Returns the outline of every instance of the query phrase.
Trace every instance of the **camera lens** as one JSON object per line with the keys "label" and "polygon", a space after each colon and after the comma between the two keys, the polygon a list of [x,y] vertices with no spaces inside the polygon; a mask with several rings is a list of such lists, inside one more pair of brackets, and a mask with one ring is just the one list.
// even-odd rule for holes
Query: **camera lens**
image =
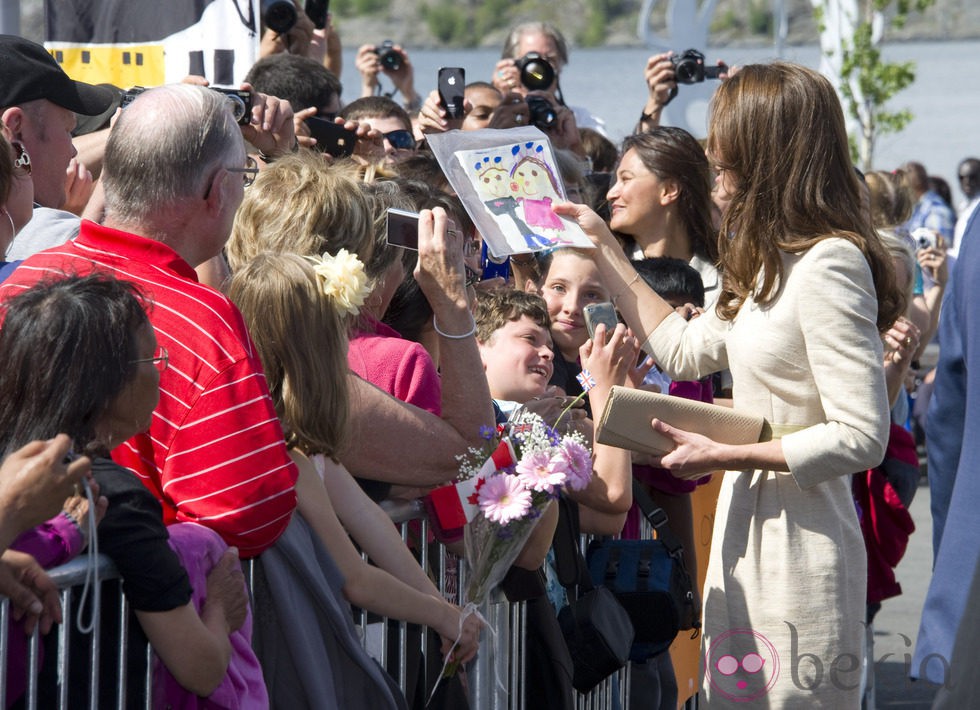
{"label": "camera lens", "polygon": [[544,90],[550,87],[555,78],[555,70],[543,56],[535,52],[530,52],[516,61],[520,74],[521,83],[529,90]]}
{"label": "camera lens", "polygon": [[678,57],[673,57],[672,61],[674,65],[675,74],[675,78],[678,83],[687,84],[693,84],[703,82],[705,78],[704,67],[704,55],[697,50],[693,49],[688,49]]}
{"label": "camera lens", "polygon": [[394,48],[392,40],[385,40],[383,43],[375,48],[379,61],[383,68],[393,71],[397,71],[401,68],[403,60],[403,54]]}
{"label": "camera lens", "polygon": [[550,129],[557,121],[557,115],[548,100],[540,96],[529,96],[526,101],[529,109],[529,116],[531,124],[544,131]]}
{"label": "camera lens", "polygon": [[240,96],[233,94],[225,94],[231,107],[234,118],[236,122],[241,123],[247,109],[245,102]]}
{"label": "camera lens", "polygon": [[262,17],[266,27],[279,34],[284,34],[290,31],[297,22],[297,14],[295,4],[290,0],[262,0]]}

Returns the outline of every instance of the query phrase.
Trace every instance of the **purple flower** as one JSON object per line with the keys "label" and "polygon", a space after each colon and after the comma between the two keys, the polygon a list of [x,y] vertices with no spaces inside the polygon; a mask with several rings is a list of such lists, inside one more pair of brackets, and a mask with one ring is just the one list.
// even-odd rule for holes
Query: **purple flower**
{"label": "purple flower", "polygon": [[488,441],[494,438],[496,431],[494,428],[484,425],[482,425],[479,430],[479,434],[481,438]]}
{"label": "purple flower", "polygon": [[568,463],[568,486],[573,490],[582,490],[588,485],[592,477],[593,466],[591,454],[586,447],[577,441],[566,437],[562,443],[562,452]]}
{"label": "purple flower", "polygon": [[517,464],[516,471],[518,477],[530,490],[551,492],[556,487],[564,484],[567,476],[567,464],[564,456],[554,456],[545,451],[536,451],[527,455]]}
{"label": "purple flower", "polygon": [[478,493],[478,504],[487,519],[505,525],[511,521],[519,519],[525,516],[532,505],[531,494],[516,476],[505,474],[498,474],[488,478]]}

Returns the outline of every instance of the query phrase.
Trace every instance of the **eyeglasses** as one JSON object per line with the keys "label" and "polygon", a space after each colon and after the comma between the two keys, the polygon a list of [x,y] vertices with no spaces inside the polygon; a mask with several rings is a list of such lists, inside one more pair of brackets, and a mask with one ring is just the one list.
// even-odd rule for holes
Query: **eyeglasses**
{"label": "eyeglasses", "polygon": [[225,168],[230,172],[235,172],[242,173],[243,183],[246,188],[252,185],[259,171],[258,166],[254,158],[247,156],[245,167],[239,168]]}
{"label": "eyeglasses", "polygon": [[414,137],[410,131],[402,129],[383,134],[385,139],[396,149],[405,149],[409,150],[416,148],[416,142]]}
{"label": "eyeglasses", "polygon": [[137,364],[146,362],[150,362],[154,364],[155,369],[162,373],[167,369],[169,361],[169,357],[167,349],[160,345],[155,352],[154,357],[148,358],[135,359],[130,361],[130,364]]}
{"label": "eyeglasses", "polygon": [[964,173],[958,175],[960,181],[977,181],[980,177],[980,173]]}
{"label": "eyeglasses", "polygon": [[29,177],[32,172],[30,156],[23,144],[19,141],[11,141],[11,145],[13,148],[15,153],[14,162],[14,168],[23,170]]}

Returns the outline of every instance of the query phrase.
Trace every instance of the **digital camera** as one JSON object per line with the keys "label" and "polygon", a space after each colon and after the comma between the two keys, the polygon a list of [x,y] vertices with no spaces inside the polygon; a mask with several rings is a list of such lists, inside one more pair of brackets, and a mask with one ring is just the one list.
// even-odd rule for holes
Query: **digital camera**
{"label": "digital camera", "polygon": [[555,69],[544,56],[536,52],[530,52],[514,61],[520,73],[520,81],[528,90],[547,90],[555,80]]}
{"label": "digital camera", "polygon": [[272,30],[278,34],[287,34],[295,25],[298,18],[295,3],[291,0],[261,0],[261,10],[263,22],[267,28]]}
{"label": "digital camera", "polygon": [[[252,97],[250,92],[233,88],[219,87],[208,87],[226,96],[236,122],[240,125],[248,125],[251,119]],[[145,87],[135,86],[123,92],[119,107],[125,109],[138,96],[145,91]]]}
{"label": "digital camera", "polygon": [[401,68],[404,61],[404,55],[398,50],[394,48],[394,43],[390,40],[384,40],[382,44],[375,47],[374,51],[377,55],[382,67],[391,71],[397,71]]}
{"label": "digital camera", "polygon": [[670,57],[674,66],[675,76],[677,83],[688,84],[702,83],[707,79],[719,79],[721,73],[727,71],[727,65],[705,66],[705,56],[699,51],[695,49],[687,49],[683,53]]}
{"label": "digital camera", "polygon": [[529,122],[538,128],[543,131],[547,131],[557,123],[557,115],[549,100],[543,97],[531,95],[526,98],[526,102],[529,110]]}

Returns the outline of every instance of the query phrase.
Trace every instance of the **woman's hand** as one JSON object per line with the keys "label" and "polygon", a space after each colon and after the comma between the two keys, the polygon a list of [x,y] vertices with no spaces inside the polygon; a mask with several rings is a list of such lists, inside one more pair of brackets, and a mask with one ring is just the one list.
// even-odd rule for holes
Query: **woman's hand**
{"label": "woman's hand", "polygon": [[21,532],[57,515],[67,498],[73,494],[76,486],[83,477],[91,475],[91,460],[86,457],[80,457],[67,464],[65,460],[71,445],[71,440],[67,435],[61,434],[50,440],[33,442],[13,452],[5,459],[0,467],[0,525],[3,531],[0,535],[0,549],[4,548]]}
{"label": "woman's hand", "polygon": [[39,623],[42,635],[48,633],[54,623],[62,623],[62,613],[58,588],[33,557],[28,554],[7,549],[0,558],[0,593],[10,598],[13,618],[22,622],[25,633],[30,634]]}
{"label": "woman's hand", "polygon": [[675,477],[687,480],[692,480],[725,467],[726,459],[725,446],[697,433],[681,430],[657,419],[653,419],[650,426],[653,430],[673,440],[676,448],[658,459],[653,457],[652,464],[657,467],[668,469]]}
{"label": "woman's hand", "polygon": [[885,363],[903,364],[909,365],[913,355],[918,349],[920,340],[920,330],[911,321],[901,316],[883,336],[884,343],[886,347]]}
{"label": "woman's hand", "polygon": [[488,125],[489,128],[501,129],[525,126],[529,124],[529,109],[523,95],[513,92],[504,92],[501,102],[493,112]]}
{"label": "woman's hand", "polygon": [[[455,625],[450,633],[449,627],[440,633],[441,645],[440,649],[444,660],[451,651],[452,655],[447,659],[451,662],[466,663],[474,657],[478,650],[480,633],[484,624],[475,613],[469,613],[463,621],[461,630],[459,620],[463,614],[458,607],[454,607]],[[456,644],[456,634],[459,634],[459,640]]]}
{"label": "woman's hand", "polygon": [[928,247],[917,250],[916,254],[916,258],[922,270],[940,287],[945,288],[948,278],[948,266],[946,256],[946,251],[944,241],[941,235],[937,234],[937,247]]}
{"label": "woman's hand", "polygon": [[505,95],[512,92],[523,95],[527,91],[520,81],[520,71],[513,59],[503,58],[498,61],[495,68],[492,82],[494,86],[501,94]]}
{"label": "woman's hand", "polygon": [[449,323],[443,323],[441,309],[462,307],[467,310],[467,318],[472,322],[468,314],[468,303],[466,294],[463,246],[465,237],[441,207],[420,211],[418,226],[419,236],[419,257],[415,272],[415,278],[436,314],[439,325],[446,332],[459,332],[448,330]]}
{"label": "woman's hand", "polygon": [[223,615],[229,634],[241,628],[247,616],[248,606],[248,598],[237,550],[233,547],[228,549],[207,576],[207,594],[203,613],[219,611]]}

